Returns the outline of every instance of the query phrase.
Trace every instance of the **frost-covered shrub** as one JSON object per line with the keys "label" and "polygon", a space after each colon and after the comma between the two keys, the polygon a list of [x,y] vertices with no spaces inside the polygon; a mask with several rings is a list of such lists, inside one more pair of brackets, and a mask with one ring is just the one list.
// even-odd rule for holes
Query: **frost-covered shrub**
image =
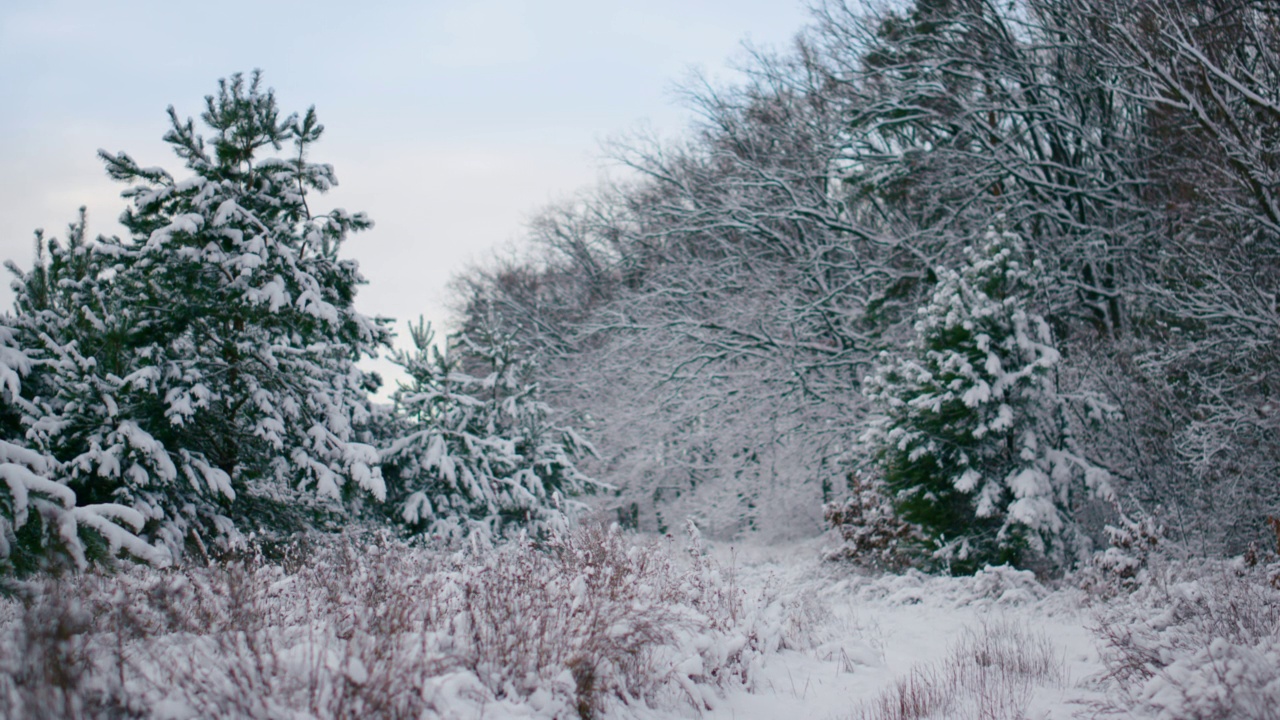
{"label": "frost-covered shrub", "polygon": [[1112,709],[1170,720],[1267,719],[1280,717],[1280,591],[1270,582],[1276,568],[1233,563],[1172,563],[1147,576],[1132,594],[1121,594],[1099,609],[1095,631],[1103,643],[1103,657],[1113,689],[1109,702]]}
{"label": "frost-covered shrub", "polygon": [[[484,563],[485,571],[468,578],[460,588],[467,601],[465,626],[455,630],[473,636],[477,671],[490,688],[513,684],[531,693],[538,689],[528,686],[530,676],[562,683],[571,678],[575,708],[582,717],[595,717],[610,697],[628,704],[662,704],[681,697],[700,709],[708,706],[710,689],[745,672],[746,638],[726,645],[722,636],[733,631],[737,598],[725,598],[720,585],[700,565],[687,566],[658,546],[635,547],[620,533],[592,527],[550,542],[549,558],[533,552],[503,553]],[[718,638],[699,652],[691,642],[706,632]]]}
{"label": "frost-covered shrub", "polygon": [[[323,551],[308,559],[318,563],[302,573],[290,573],[253,555],[219,566],[158,573],[136,570],[111,576],[85,574],[73,582],[44,579],[18,589],[24,605],[19,622],[4,627],[1,642],[23,660],[0,665],[1,715],[14,718],[40,717],[42,698],[61,690],[68,706],[81,709],[70,717],[418,717],[423,704],[418,689],[403,682],[433,659],[418,652],[420,643],[408,621],[416,609],[417,574],[424,567],[405,556],[392,565],[376,546],[358,563],[353,552]],[[74,650],[76,684],[51,682],[44,657],[56,661]],[[71,627],[70,633],[50,632],[62,627]],[[306,583],[305,593],[293,584]]]}
{"label": "frost-covered shrub", "polygon": [[404,368],[411,381],[394,395],[399,424],[394,431],[398,437],[381,452],[390,478],[392,504],[401,521],[416,531],[454,537],[478,531],[491,537],[518,528],[538,535],[565,529],[571,496],[595,489],[598,485],[576,469],[576,461],[592,449],[571,429],[552,424],[549,409],[539,398],[539,386],[530,379],[530,363],[519,356],[514,339],[492,324],[450,338],[445,351],[433,345],[432,330],[421,322],[410,328],[416,350],[396,353],[395,362]]}
{"label": "frost-covered shrub", "polygon": [[[21,625],[3,637],[6,652],[0,653],[0,715],[9,718],[43,719],[80,718],[93,715],[104,704],[89,699],[93,665],[89,634],[94,619],[89,609],[82,605],[80,593],[49,593],[26,599],[27,606],[21,614]],[[13,623],[13,607],[0,609],[0,618],[10,614],[9,624]]]}
{"label": "frost-covered shrub", "polygon": [[1073,442],[1065,398],[1057,391],[1053,372],[1060,358],[1046,321],[1026,308],[1037,268],[1028,263],[1017,235],[992,229],[982,247],[968,250],[968,263],[958,272],[939,267],[937,284],[927,304],[920,309],[912,353],[898,358],[883,356],[876,373],[864,380],[865,393],[880,404],[883,414],[861,440],[871,451],[900,517],[922,527],[936,548],[934,555],[954,572],[972,572],[985,564],[1050,562],[1060,567],[1075,560],[1088,545],[1072,518],[1073,507],[1092,496],[1110,497],[1109,475],[1086,460]]}

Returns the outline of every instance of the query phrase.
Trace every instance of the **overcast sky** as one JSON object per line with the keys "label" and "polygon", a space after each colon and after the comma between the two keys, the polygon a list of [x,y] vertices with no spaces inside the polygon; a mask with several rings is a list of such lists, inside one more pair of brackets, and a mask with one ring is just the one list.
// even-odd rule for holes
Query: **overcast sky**
{"label": "overcast sky", "polygon": [[[61,236],[80,205],[88,205],[90,234],[120,234],[121,187],[107,179],[95,151],[126,151],[144,165],[182,168],[159,139],[166,129],[165,108],[172,103],[181,116],[197,116],[218,78],[260,67],[286,113],[314,104],[327,133],[311,157],[335,165],[341,186],[312,207],[368,211],[376,226],[350,240],[345,254],[358,260],[368,281],[357,300],[359,310],[405,321],[422,314],[439,325],[444,321],[445,284],[455,272],[520,238],[522,225],[538,208],[592,184],[603,168],[598,143],[647,123],[665,135],[677,135],[691,118],[672,90],[694,67],[725,79],[745,40],[762,47],[784,47],[807,20],[802,0],[540,0],[305,2],[134,2],[2,0],[0,9],[0,257],[30,266],[33,228]],[[7,273],[0,292],[0,308],[12,307]]]}

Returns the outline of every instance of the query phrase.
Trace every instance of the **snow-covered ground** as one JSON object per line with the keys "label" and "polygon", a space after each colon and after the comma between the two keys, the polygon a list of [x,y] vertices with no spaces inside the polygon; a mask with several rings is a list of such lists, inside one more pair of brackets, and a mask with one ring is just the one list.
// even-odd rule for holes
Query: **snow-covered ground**
{"label": "snow-covered ground", "polygon": [[[822,561],[822,549],[830,537],[778,547],[713,545],[711,551],[722,566],[735,569],[737,581],[760,612],[768,613],[780,632],[790,633],[796,646],[762,656],[751,684],[731,688],[707,711],[682,710],[655,714],[657,718],[698,717],[731,720],[851,719],[913,671],[943,665],[967,632],[981,634],[992,628],[1016,627],[1032,638],[1042,634],[1063,664],[1060,682],[1032,683],[1025,696],[1027,718],[1069,718],[1100,697],[1090,681],[1104,671],[1093,636],[1087,628],[1092,619],[1083,592],[1072,588],[1049,592],[1028,573],[1001,568],[965,578],[930,576],[915,572],[899,575],[870,575],[843,564]],[[965,717],[972,709],[959,697],[955,706],[933,717]]]}

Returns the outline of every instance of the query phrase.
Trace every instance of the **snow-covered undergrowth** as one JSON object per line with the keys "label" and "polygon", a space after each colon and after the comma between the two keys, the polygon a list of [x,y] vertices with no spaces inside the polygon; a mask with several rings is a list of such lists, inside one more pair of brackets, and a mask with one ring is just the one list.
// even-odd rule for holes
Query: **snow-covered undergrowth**
{"label": "snow-covered undergrowth", "polygon": [[1250,566],[1239,560],[1233,561],[1158,562],[1146,570],[1132,594],[1117,594],[1099,607],[1094,628],[1102,646],[1111,693],[1103,709],[1164,720],[1280,719],[1280,584],[1280,564]]}
{"label": "snow-covered undergrowth", "polygon": [[614,530],[583,529],[541,546],[515,542],[492,550],[449,553],[408,548],[391,541],[338,543],[295,549],[272,563],[255,555],[215,566],[158,571],[144,568],[31,582],[13,587],[12,597],[0,604],[0,716],[11,718],[74,717],[166,717],[333,718],[356,717],[621,717],[664,710],[704,711],[726,690],[750,684],[764,654],[804,643],[787,607],[736,586],[733,572],[708,559],[694,533],[690,547],[678,551],[669,540],[643,544]]}
{"label": "snow-covered undergrowth", "polygon": [[694,530],[685,544],[584,527],[553,542],[453,551],[412,548],[384,538],[356,538],[299,545],[269,558],[254,553],[209,567],[133,568],[11,583],[0,605],[0,717],[475,718],[771,719],[904,720],[911,718],[1275,718],[1280,704],[1280,566],[1144,559],[1137,572],[1114,576],[1115,562],[1049,587],[1025,571],[996,566],[967,577],[878,573],[826,560],[816,540],[780,547],[705,547]]}

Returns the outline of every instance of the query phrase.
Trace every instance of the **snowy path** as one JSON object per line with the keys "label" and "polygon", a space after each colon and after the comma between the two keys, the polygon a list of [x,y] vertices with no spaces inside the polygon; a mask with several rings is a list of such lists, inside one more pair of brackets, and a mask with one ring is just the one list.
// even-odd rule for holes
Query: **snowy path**
{"label": "snowy path", "polygon": [[735,567],[738,581],[750,596],[774,596],[792,636],[808,636],[810,647],[782,650],[765,658],[765,664],[757,671],[755,692],[733,689],[701,716],[693,711],[657,714],[656,718],[700,717],[712,720],[841,720],[852,717],[862,702],[872,700],[921,663],[942,663],[965,630],[1006,622],[1046,635],[1063,661],[1066,677],[1060,687],[1034,687],[1028,709],[1029,718],[1070,718],[1097,696],[1086,688],[1086,679],[1102,669],[1088,626],[1090,615],[1072,591],[1045,592],[1018,574],[995,574],[982,578],[942,578],[917,575],[866,578],[840,566],[822,562],[816,540],[784,548],[713,548],[713,552],[726,567]]}

